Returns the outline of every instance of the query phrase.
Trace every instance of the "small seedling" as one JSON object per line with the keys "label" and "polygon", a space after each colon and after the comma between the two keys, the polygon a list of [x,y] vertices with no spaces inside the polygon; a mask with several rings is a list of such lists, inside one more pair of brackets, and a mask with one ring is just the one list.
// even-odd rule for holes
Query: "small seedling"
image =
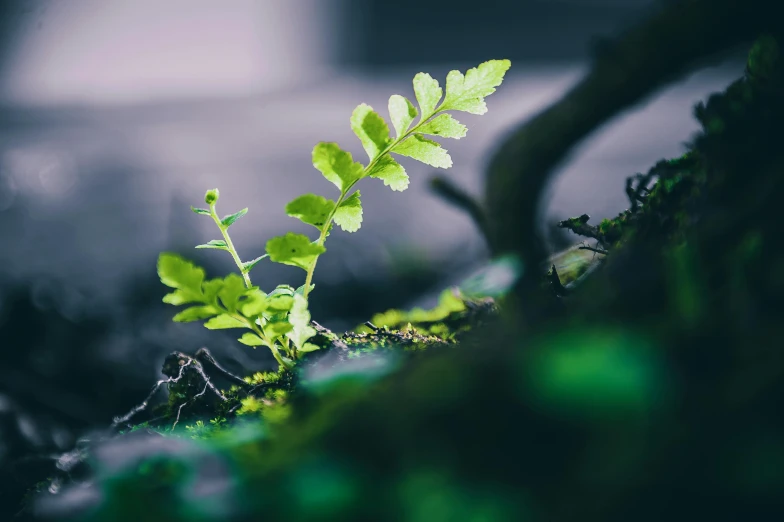
{"label": "small seedling", "polygon": [[[355,232],[361,227],[363,214],[360,191],[353,188],[362,178],[378,178],[394,191],[403,191],[409,186],[409,178],[404,168],[391,154],[404,156],[437,168],[449,168],[453,163],[447,151],[427,136],[459,139],[466,135],[468,129],[448,112],[459,111],[480,115],[488,112],[484,99],[496,90],[510,66],[509,60],[490,60],[464,73],[454,70],[447,75],[445,91],[429,74],[419,73],[414,77],[413,86],[419,109],[404,96],[394,95],[389,98],[388,111],[396,135],[393,139],[386,121],[368,105],[360,104],[353,113],[349,122],[368,156],[367,165],[356,161],[336,143],[320,142],[312,151],[313,166],[340,191],[336,201],[311,193],[299,196],[286,205],[286,214],[318,229],[316,241],[303,234],[290,233],[270,239],[266,244],[266,254],[249,261],[242,261],[229,235],[229,227],[247,213],[247,208],[221,218],[216,211],[219,189],[208,190],[204,198],[209,209],[191,208],[195,213],[213,218],[223,237],[195,247],[225,250],[231,255],[239,271],[224,278],[205,280],[205,270],[174,254],[162,253],[158,262],[158,273],[162,282],[175,290],[164,297],[164,302],[175,305],[194,304],[174,317],[175,322],[205,321],[207,329],[239,328],[248,330],[238,341],[249,346],[267,346],[281,366],[291,368],[302,355],[319,347],[308,342],[317,332],[310,324],[308,297],[314,287],[312,280],[319,256],[325,252],[325,243],[335,224],[347,232]],[[249,273],[265,257],[275,262],[298,267],[306,272],[304,285],[296,289],[288,285],[280,285],[268,295],[252,284]]]}

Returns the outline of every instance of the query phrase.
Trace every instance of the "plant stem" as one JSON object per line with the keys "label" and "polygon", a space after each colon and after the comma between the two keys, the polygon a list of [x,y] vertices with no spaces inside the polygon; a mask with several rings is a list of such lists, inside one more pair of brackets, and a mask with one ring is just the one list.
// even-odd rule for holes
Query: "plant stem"
{"label": "plant stem", "polygon": [[252,284],[249,275],[244,269],[243,264],[233,244],[228,232],[228,227],[223,225],[215,209],[215,202],[210,205],[210,212],[213,219],[220,230],[227,246],[227,249],[237,266],[243,278],[247,288],[251,288]]}
{"label": "plant stem", "polygon": [[[423,125],[429,121],[445,109],[441,108],[437,108],[426,118],[420,118],[419,122],[404,134],[394,139],[374,158],[370,162],[363,170],[363,178],[367,175],[379,160],[401,142],[417,131]],[[333,221],[335,213],[358,180],[356,180],[343,190],[334,207],[325,221],[316,244],[323,246]],[[306,299],[310,291],[313,276],[318,259],[320,255],[317,255],[308,268],[306,278],[303,295]]]}

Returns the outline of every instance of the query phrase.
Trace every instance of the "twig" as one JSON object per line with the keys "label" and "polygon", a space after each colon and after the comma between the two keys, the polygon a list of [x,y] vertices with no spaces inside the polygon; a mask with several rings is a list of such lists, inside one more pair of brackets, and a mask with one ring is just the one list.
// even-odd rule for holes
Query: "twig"
{"label": "twig", "polygon": [[311,321],[311,325],[317,332],[319,334],[326,339],[331,343],[333,348],[336,348],[342,350],[349,350],[348,345],[340,339],[337,335],[327,328],[321,325],[315,321]]}
{"label": "twig", "polygon": [[563,297],[569,294],[569,290],[562,285],[561,281],[556,268],[554,264],[553,264],[549,273],[548,274],[548,278],[550,282],[552,288],[555,293],[557,297]]}
{"label": "twig", "polygon": [[[555,104],[512,132],[496,153],[490,165],[486,186],[486,208],[491,249],[495,255],[515,254],[527,265],[536,266],[547,254],[541,239],[534,234],[540,210],[540,199],[554,169],[577,144],[599,127],[623,111],[696,68],[697,63],[752,38],[762,31],[774,29],[782,25],[781,17],[776,16],[777,3],[766,0],[685,0],[664,5],[659,12],[611,43],[608,51],[598,55],[589,74]],[[515,288],[523,325],[535,323],[542,304],[530,297],[536,294],[538,280],[535,271],[526,271]],[[678,45],[661,45],[664,34],[668,41],[678,41]]]}
{"label": "twig", "polygon": [[153,387],[147,397],[138,405],[133,407],[126,415],[119,417],[115,417],[109,429],[113,429],[119,424],[128,422],[133,416],[142,411],[146,410],[150,401],[163,384],[176,383],[181,380],[184,375],[185,370],[194,360],[190,360],[180,366],[179,372],[176,378],[172,377],[158,381]]}
{"label": "twig", "polygon": [[605,255],[607,255],[609,252],[606,250],[595,248],[588,246],[579,246],[578,249],[591,251],[597,253]]}
{"label": "twig", "polygon": [[195,358],[204,365],[208,365],[229,380],[243,387],[250,387],[250,385],[241,378],[225,369],[221,366],[206,347],[202,347],[195,353]]}

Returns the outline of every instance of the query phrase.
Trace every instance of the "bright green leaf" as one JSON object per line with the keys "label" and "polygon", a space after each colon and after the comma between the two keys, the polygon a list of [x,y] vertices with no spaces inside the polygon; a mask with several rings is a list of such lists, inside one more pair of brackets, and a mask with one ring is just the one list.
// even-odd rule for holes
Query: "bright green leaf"
{"label": "bright green leaf", "polygon": [[203,302],[202,287],[205,274],[203,269],[175,254],[163,253],[158,258],[157,269],[161,282],[165,285],[178,290],[166,296],[163,301],[172,304],[184,304],[190,302]]}
{"label": "bright green leaf", "polygon": [[306,353],[315,351],[320,349],[320,347],[312,343],[304,343],[301,347],[297,348],[300,353]]}
{"label": "bright green leaf", "polygon": [[220,310],[213,306],[208,305],[206,306],[198,306],[190,307],[175,315],[173,319],[174,322],[189,322],[206,319],[220,313]]}
{"label": "bright green leaf", "polygon": [[296,290],[290,285],[286,284],[280,284],[268,295],[271,297],[280,295],[293,296]]}
{"label": "bright green leaf", "polygon": [[223,286],[219,292],[219,296],[226,309],[233,313],[237,310],[240,304],[240,298],[247,293],[247,289],[241,276],[235,273],[232,273],[225,277]]}
{"label": "bright green leaf", "polygon": [[177,289],[175,291],[165,295],[162,300],[164,303],[173,305],[177,306],[190,303],[197,302],[202,302],[202,298],[195,298],[195,296],[189,292]]}
{"label": "bright green leaf", "polygon": [[334,216],[334,220],[345,232],[355,232],[361,227],[363,212],[360,197],[360,192],[356,191],[350,196],[344,200],[335,212]]}
{"label": "bright green leaf", "polygon": [[218,295],[224,284],[224,280],[220,278],[216,278],[204,282],[202,285],[204,296],[204,302],[211,304],[217,304],[217,299]]}
{"label": "bright green leaf", "polygon": [[288,321],[292,326],[292,330],[288,332],[288,336],[298,349],[303,346],[307,340],[316,335],[316,330],[310,326],[311,315],[308,309],[308,302],[306,298],[299,294],[295,294],[292,307],[288,317]]}
{"label": "bright green leaf", "polygon": [[295,266],[307,270],[309,266],[317,256],[325,252],[325,247],[312,242],[307,236],[300,234],[288,233],[284,236],[280,236],[270,239],[266,245],[266,250],[270,256],[270,259],[274,262]]}
{"label": "bright green leaf", "polygon": [[469,69],[464,76],[461,72],[455,70],[448,73],[446,83],[446,96],[440,110],[458,110],[480,115],[487,112],[487,107],[483,98],[495,92],[495,88],[501,84],[505,74],[511,65],[510,60],[491,60],[481,64],[475,68]]}
{"label": "bright green leaf", "polygon": [[225,216],[221,221],[221,224],[226,227],[230,226],[235,222],[242,217],[248,212],[248,207],[233,214]]}
{"label": "bright green leaf", "polygon": [[247,328],[248,326],[241,321],[227,314],[222,314],[212,318],[203,325],[209,330],[238,328]]}
{"label": "bright green leaf", "polygon": [[370,170],[368,175],[371,177],[381,179],[385,185],[396,191],[402,191],[408,188],[409,184],[409,178],[404,168],[392,157],[387,154],[379,159]]}
{"label": "bright green leaf", "polygon": [[293,327],[290,323],[283,321],[278,322],[270,322],[263,326],[265,335],[272,339],[275,339],[284,335],[291,331]]}
{"label": "bright green leaf", "polygon": [[389,100],[388,107],[390,118],[398,138],[402,136],[407,132],[417,115],[417,111],[413,104],[405,97],[398,95],[392,95]]}
{"label": "bright green leaf", "polygon": [[438,168],[448,168],[452,166],[452,162],[451,158],[445,149],[443,149],[439,143],[428,139],[418,133],[406,139],[394,148],[394,153],[409,157]]}
{"label": "bright green leaf", "polygon": [[276,295],[270,294],[266,300],[266,306],[268,310],[275,312],[284,312],[288,311],[292,308],[294,301],[293,297],[290,295],[284,295],[280,294]]}
{"label": "bright green leaf", "polygon": [[422,118],[426,119],[434,113],[435,109],[443,95],[443,91],[439,85],[439,82],[426,73],[420,72],[413,78],[413,86],[418,104],[419,104]]}
{"label": "bright green leaf", "polygon": [[195,213],[197,214],[210,216],[211,214],[209,210],[205,209],[198,208],[191,206],[191,210]]}
{"label": "bright green leaf", "polygon": [[[296,289],[296,293],[304,296],[305,285],[302,285]],[[311,291],[315,288],[315,284],[311,284],[309,289],[309,293]]]}
{"label": "bright green leaf", "polygon": [[239,309],[244,317],[251,318],[261,315],[267,308],[267,294],[257,288],[254,288],[247,293],[247,298],[240,304]]}
{"label": "bright green leaf", "polygon": [[249,273],[260,261],[269,256],[267,253],[263,255],[258,257],[250,261],[244,262],[242,265],[242,269],[244,273]]}
{"label": "bright green leaf", "polygon": [[322,196],[314,194],[306,194],[300,196],[288,203],[285,210],[288,215],[299,219],[305,223],[320,229],[328,219],[334,208],[335,202],[327,199]]}
{"label": "bright green leaf", "polygon": [[467,132],[467,127],[459,122],[447,113],[442,113],[426,123],[418,129],[422,134],[426,134],[449,138],[459,139],[466,136]]}
{"label": "bright green leaf", "polygon": [[253,347],[265,345],[264,341],[257,335],[250,332],[246,332],[238,341],[241,343]]}
{"label": "bright green leaf", "polygon": [[361,104],[354,109],[350,120],[351,128],[360,140],[366,152],[371,160],[380,154],[390,142],[389,129],[384,119],[367,104]]}
{"label": "bright green leaf", "polygon": [[322,173],[327,180],[331,182],[342,191],[347,190],[349,186],[362,177],[364,168],[360,163],[353,161],[352,155],[348,152],[341,150],[337,143],[321,142],[314,147],[312,157],[314,167]]}
{"label": "bright green leaf", "polygon": [[201,249],[213,249],[228,250],[228,246],[224,240],[212,240],[205,244],[198,245],[194,248]]}

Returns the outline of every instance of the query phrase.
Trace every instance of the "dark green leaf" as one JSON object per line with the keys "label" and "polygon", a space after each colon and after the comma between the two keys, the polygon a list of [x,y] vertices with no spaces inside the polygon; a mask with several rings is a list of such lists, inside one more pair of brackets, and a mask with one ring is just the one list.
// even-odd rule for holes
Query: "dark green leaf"
{"label": "dark green leaf", "polygon": [[264,255],[258,257],[250,261],[244,262],[243,265],[243,272],[248,273],[258,264],[258,262],[269,256],[268,254],[264,254]]}
{"label": "dark green leaf", "polygon": [[191,209],[194,213],[204,215],[210,216],[211,214],[209,210],[205,209],[198,208],[191,206]]}
{"label": "dark green leaf", "polygon": [[227,243],[223,240],[212,240],[205,244],[198,245],[194,248],[201,249],[213,249],[228,250]]}
{"label": "dark green leaf", "polygon": [[221,221],[221,224],[226,227],[230,226],[248,212],[248,208],[245,208],[233,214],[225,216]]}

